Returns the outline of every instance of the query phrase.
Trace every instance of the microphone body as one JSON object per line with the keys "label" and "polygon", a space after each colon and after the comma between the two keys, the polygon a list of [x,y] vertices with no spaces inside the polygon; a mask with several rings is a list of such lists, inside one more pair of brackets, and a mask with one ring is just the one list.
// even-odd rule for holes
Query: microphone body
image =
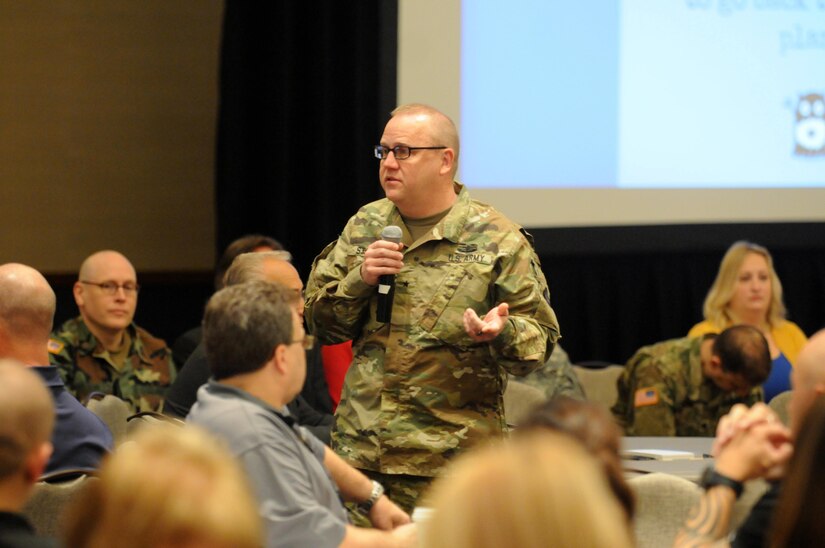
{"label": "microphone body", "polygon": [[[392,308],[394,294],[395,280],[395,275],[383,275],[379,277],[377,309],[376,316],[377,321],[384,323],[390,323]],[[401,243],[402,233],[400,227],[393,225],[389,225],[382,230],[381,239],[387,241],[394,243]]]}

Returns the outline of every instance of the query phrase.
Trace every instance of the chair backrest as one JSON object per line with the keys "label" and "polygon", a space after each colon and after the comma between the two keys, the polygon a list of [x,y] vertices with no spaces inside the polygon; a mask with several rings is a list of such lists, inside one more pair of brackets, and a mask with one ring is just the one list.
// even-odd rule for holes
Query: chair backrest
{"label": "chair backrest", "polygon": [[600,404],[608,408],[612,407],[616,400],[618,395],[616,383],[624,368],[618,365],[612,365],[601,368],[593,368],[574,365],[573,368],[584,390],[585,394],[587,400]]}
{"label": "chair backrest", "polygon": [[185,426],[185,422],[177,418],[151,411],[137,413],[126,418],[126,435],[127,439],[131,439],[140,430],[159,425],[171,425],[181,427]]}
{"label": "chair backrest", "polygon": [[109,428],[113,436],[114,443],[116,447],[126,440],[127,430],[127,419],[132,413],[131,409],[128,403],[116,396],[108,394],[99,399],[91,399],[86,403],[87,408],[103,420]]}
{"label": "chair backrest", "polygon": [[780,393],[773,397],[768,404],[771,409],[776,413],[785,426],[789,426],[789,420],[788,405],[791,395],[791,391],[789,390]]}
{"label": "chair backrest", "polygon": [[45,481],[40,481],[35,485],[32,495],[23,509],[23,513],[29,520],[39,536],[58,537],[60,533],[60,522],[63,511],[81,490],[90,482],[100,480],[89,472],[67,471],[50,475]]}
{"label": "chair backrest", "polygon": [[678,532],[684,523],[690,511],[699,500],[702,492],[700,487],[689,480],[668,474],[653,473],[632,478],[628,482],[636,497],[636,512],[634,524],[637,548],[671,546]]}
{"label": "chair backrest", "polygon": [[506,422],[511,427],[517,427],[537,405],[546,399],[545,394],[537,388],[517,381],[510,380],[503,395],[505,415]]}

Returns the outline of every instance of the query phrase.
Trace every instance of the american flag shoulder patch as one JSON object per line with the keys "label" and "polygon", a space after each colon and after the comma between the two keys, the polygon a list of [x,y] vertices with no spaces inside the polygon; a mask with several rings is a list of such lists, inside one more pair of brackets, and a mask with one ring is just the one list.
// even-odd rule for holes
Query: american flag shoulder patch
{"label": "american flag shoulder patch", "polygon": [[58,354],[64,349],[64,344],[54,339],[49,339],[47,347],[49,352],[53,354]]}
{"label": "american flag shoulder patch", "polygon": [[634,398],[634,407],[643,407],[658,404],[660,400],[657,388],[653,387],[647,387],[636,390]]}

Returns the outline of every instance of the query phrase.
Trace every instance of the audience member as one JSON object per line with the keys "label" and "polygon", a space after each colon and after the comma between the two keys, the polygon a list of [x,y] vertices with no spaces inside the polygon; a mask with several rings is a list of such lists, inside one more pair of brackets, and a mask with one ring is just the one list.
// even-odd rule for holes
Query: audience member
{"label": "audience member", "polygon": [[509,375],[509,382],[520,382],[540,389],[548,400],[561,396],[565,396],[580,400],[586,400],[584,391],[567,353],[562,348],[557,342],[548,360],[536,370],[522,377],[518,377],[514,375]]}
{"label": "audience member", "polygon": [[14,361],[2,359],[0,363],[0,546],[7,548],[36,548],[57,546],[52,540],[37,537],[32,526],[21,512],[31,494],[35,484],[47,465],[52,448],[49,441],[54,421],[55,412],[51,397],[41,378],[29,369]]}
{"label": "audience member", "polygon": [[718,334],[709,334],[702,338],[687,338],[670,340],[641,348],[627,363],[617,382],[618,396],[612,410],[628,436],[713,436],[718,420],[737,403],[751,404],[762,400],[762,392],[758,387],[770,372],[770,357],[767,343],[759,330],[750,326],[733,326]]}
{"label": "audience member", "polygon": [[133,323],[139,289],[134,268],[127,258],[115,251],[95,252],[81,264],[78,281],[73,285],[73,292],[80,314],[78,318],[68,320],[53,335],[48,347],[52,364],[57,366],[68,389],[82,402],[93,392],[112,394],[128,402],[134,411],[157,411],[161,409],[166,389],[175,377],[175,368],[170,351],[163,340],[153,337],[146,331]]}
{"label": "audience member", "polygon": [[769,344],[772,361],[771,373],[764,384],[765,398],[769,402],[776,394],[790,389],[790,372],[797,359],[797,355],[806,341],[806,336],[798,326],[785,318],[786,312],[782,297],[782,286],[774,268],[772,258],[767,249],[759,245],[744,241],[737,241],[730,247],[723,258],[716,278],[704,302],[704,321],[694,326],[687,336],[696,337],[708,333],[716,333],[735,324],[751,325],[761,330]]}
{"label": "audience member", "polygon": [[262,545],[263,529],[247,478],[230,453],[207,434],[194,427],[163,426],[143,430],[105,461],[99,472],[99,481],[90,482],[67,509],[64,539],[66,548],[139,548],[150,547],[257,548]]}
{"label": "audience member", "polygon": [[548,430],[566,434],[582,443],[585,449],[598,460],[603,470],[613,493],[625,512],[628,522],[632,522],[635,508],[635,500],[632,492],[625,480],[620,453],[622,432],[607,409],[591,402],[578,400],[565,396],[561,396],[537,406],[515,432],[516,436]]}
{"label": "audience member", "polygon": [[421,525],[422,546],[429,548],[497,548],[509,546],[524,548],[632,547],[628,523],[619,505],[611,494],[605,478],[594,459],[576,442],[565,436],[548,432],[511,439],[507,444],[478,448],[457,459],[443,477],[434,482],[432,491],[424,495],[431,514]]}
{"label": "audience member", "polygon": [[[381,486],[351,467],[305,429],[295,424],[285,405],[299,393],[305,377],[305,349],[312,345],[312,337],[305,334],[300,316],[293,307],[295,292],[278,284],[267,282],[250,282],[226,287],[213,295],[206,308],[203,324],[204,342],[212,377],[198,392],[198,399],[188,416],[188,421],[202,426],[224,440],[243,465],[255,488],[266,527],[267,546],[274,546],[413,546],[415,541],[415,526],[397,527],[409,522],[409,517],[385,496]],[[362,503],[364,512],[378,529],[360,529],[350,525],[341,499]]]}
{"label": "audience member", "polygon": [[823,465],[825,461],[825,397],[818,397],[810,409],[798,433],[793,456],[789,464],[773,523],[770,543],[770,547],[797,547],[822,545],[825,541],[825,472]]}
{"label": "audience member", "polygon": [[[821,417],[825,396],[825,329],[813,336],[800,352],[797,365],[792,374],[793,388],[789,405],[790,430],[786,429],[768,406],[760,403],[749,409],[737,405],[720,422],[714,446],[715,466],[705,474],[706,493],[692,515],[697,516],[688,520],[677,538],[676,546],[708,545],[726,538],[733,505],[746,480],[762,477],[771,481],[771,487],[752,509],[748,517],[736,533],[732,545],[736,547],[763,547],[772,535],[770,528],[780,495],[781,518],[777,517],[774,546],[808,546],[812,544],[789,542],[793,538],[800,538],[822,524],[812,524],[807,510],[815,511],[825,487],[821,480],[821,453],[817,460],[811,462],[812,455],[820,451],[821,437],[825,425]],[[792,452],[791,442],[796,439],[796,455],[789,467],[785,464]],[[801,502],[811,503],[811,508],[799,506]]]}
{"label": "audience member", "polygon": [[[288,254],[282,250],[240,254],[226,273],[226,285],[230,286],[251,281],[264,281],[280,283],[294,292],[293,306],[297,313],[303,318],[303,284],[294,266],[290,263]],[[307,351],[307,377],[312,378],[315,382],[305,382],[301,392],[288,406],[290,413],[298,424],[305,427],[326,444],[330,443],[330,431],[333,419],[331,414],[318,411],[308,400],[316,401],[321,397],[329,397],[325,386],[320,387],[316,377],[323,377],[322,365],[320,361],[320,352],[317,345]],[[165,409],[166,413],[184,419],[197,399],[197,390],[208,381],[210,373],[204,345],[200,344],[181,369],[177,378],[168,391]],[[321,391],[320,397],[316,392]]]}
{"label": "audience member", "polygon": [[[307,314],[310,328],[326,345],[353,339],[354,360],[348,371],[333,430],[333,447],[350,463],[387,485],[389,495],[407,511],[413,508],[419,493],[443,468],[450,457],[491,435],[501,435],[506,428],[502,399],[504,374],[525,375],[546,361],[559,334],[546,283],[528,233],[488,205],[472,200],[466,188],[455,181],[460,144],[454,123],[442,113],[425,105],[403,105],[394,111],[374,152],[379,162],[379,178],[387,198],[363,206],[348,222],[337,242],[328,246],[317,258],[307,285]],[[389,321],[377,312],[380,304],[385,302],[378,277],[395,275],[392,304],[386,307]],[[381,239],[382,230],[390,224],[401,228],[401,244]]]}
{"label": "audience member", "polygon": [[96,470],[102,457],[113,448],[112,434],[104,423],[67,391],[56,367],[49,365],[49,355],[47,347],[55,313],[56,301],[55,294],[46,280],[37,270],[21,264],[8,263],[0,266],[0,358],[16,360],[28,366],[40,376],[50,391],[56,408],[56,420],[51,439],[53,450],[45,471],[49,473],[73,469]]}
{"label": "audience member", "polygon": [[[214,272],[214,287],[216,291],[222,288],[225,273],[237,256],[244,253],[266,251],[281,251],[285,250],[280,242],[268,236],[257,234],[243,236],[231,242],[226,248],[216,264]],[[179,365],[185,364],[190,355],[200,343],[202,338],[202,329],[199,325],[190,329],[178,337],[174,342],[172,348],[174,362]]]}

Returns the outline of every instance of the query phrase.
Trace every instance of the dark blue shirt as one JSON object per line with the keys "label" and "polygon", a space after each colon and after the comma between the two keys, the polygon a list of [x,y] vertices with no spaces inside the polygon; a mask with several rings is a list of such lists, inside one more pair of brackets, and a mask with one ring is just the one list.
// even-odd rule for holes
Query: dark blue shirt
{"label": "dark blue shirt", "polygon": [[51,392],[56,407],[56,420],[52,438],[54,449],[45,472],[47,474],[59,471],[72,469],[93,470],[97,469],[101,458],[113,449],[113,438],[109,429],[101,419],[85,407],[72,395],[68,392],[55,366],[39,366],[31,368],[40,375]]}
{"label": "dark blue shirt", "polygon": [[768,402],[780,393],[791,389],[790,382],[790,376],[792,367],[791,364],[784,354],[780,353],[772,362],[771,372],[768,378],[763,385],[763,389],[765,394],[765,401]]}

